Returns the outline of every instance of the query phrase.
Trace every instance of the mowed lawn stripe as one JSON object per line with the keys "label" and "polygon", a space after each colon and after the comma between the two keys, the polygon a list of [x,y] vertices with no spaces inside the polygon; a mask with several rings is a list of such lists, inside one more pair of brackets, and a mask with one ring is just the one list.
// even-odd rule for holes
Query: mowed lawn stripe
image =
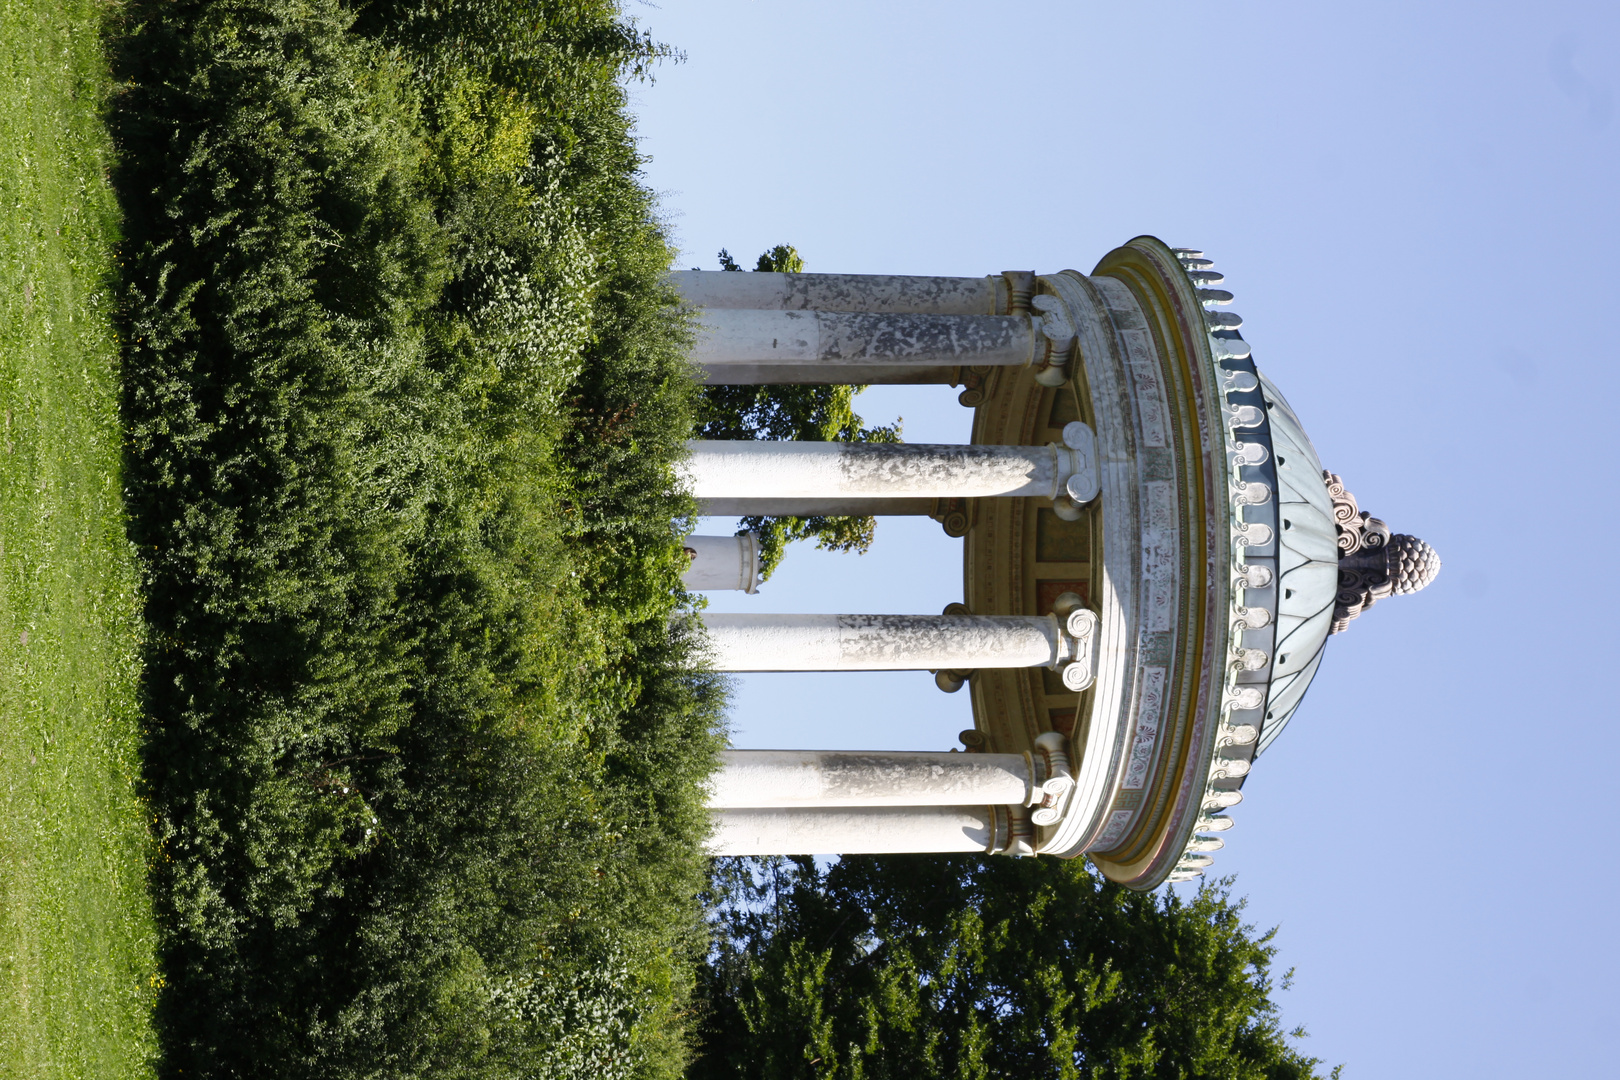
{"label": "mowed lawn stripe", "polygon": [[117,349],[109,315],[117,215],[106,177],[110,148],[98,113],[107,88],[97,5],[70,0],[12,0],[0,4],[0,445],[0,1076],[116,1078],[149,1076],[155,1047],[149,1016],[155,993],[154,930],[145,873],[150,851],[145,814],[136,796],[139,723],[135,705],[137,626],[136,576],[122,521]]}

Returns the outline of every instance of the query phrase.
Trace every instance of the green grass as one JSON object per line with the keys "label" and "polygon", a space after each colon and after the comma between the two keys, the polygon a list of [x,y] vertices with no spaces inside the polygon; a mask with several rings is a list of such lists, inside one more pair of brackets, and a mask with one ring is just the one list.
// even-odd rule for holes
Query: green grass
{"label": "green grass", "polygon": [[143,808],[137,797],[139,722],[135,704],[139,636],[134,562],[122,524],[117,346],[108,313],[118,214],[106,180],[110,149],[98,109],[106,88],[97,5],[73,0],[6,0],[0,11],[0,477],[0,1076],[115,1078],[150,1075],[155,1044],[149,1015],[155,994],[154,923],[144,883],[149,844]]}

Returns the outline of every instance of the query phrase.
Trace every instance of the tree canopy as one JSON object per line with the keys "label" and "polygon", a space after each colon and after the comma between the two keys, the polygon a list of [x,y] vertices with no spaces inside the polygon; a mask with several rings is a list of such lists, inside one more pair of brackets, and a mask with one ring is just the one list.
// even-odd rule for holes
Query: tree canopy
{"label": "tree canopy", "polygon": [[1295,1080],[1318,1076],[1318,1062],[1293,1047],[1304,1031],[1282,1032],[1274,993],[1272,932],[1256,935],[1224,882],[1203,885],[1193,897],[1132,892],[1102,880],[1078,860],[919,856],[847,856],[823,871],[810,858],[717,860],[712,884],[716,943],[700,979],[703,1011],[700,1044],[688,1080],[929,1080],[933,1078],[1211,1078]]}
{"label": "tree canopy", "polygon": [[[824,441],[900,442],[900,424],[869,427],[853,408],[853,397],[867,387],[859,385],[709,385],[704,388],[703,410],[696,432],[697,438],[734,440],[749,439]],[[821,549],[866,552],[873,540],[875,525],[873,517],[775,517],[751,516],[740,520],[739,531],[756,531],[762,538],[762,567],[767,576],[779,563],[788,542],[813,538]],[[795,273],[804,271],[804,260],[792,245],[778,245],[758,256],[755,272]],[[718,257],[722,271],[742,272],[742,266],[723,248]]]}

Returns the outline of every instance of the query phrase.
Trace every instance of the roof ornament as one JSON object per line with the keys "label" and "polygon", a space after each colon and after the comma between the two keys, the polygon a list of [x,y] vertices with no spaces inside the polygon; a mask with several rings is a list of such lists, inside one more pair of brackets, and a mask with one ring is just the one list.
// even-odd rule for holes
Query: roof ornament
{"label": "roof ornament", "polygon": [[1330,634],[1342,633],[1361,612],[1388,596],[1416,593],[1433,581],[1442,566],[1435,549],[1412,535],[1391,533],[1386,523],[1359,509],[1353,495],[1346,490],[1340,477],[1325,470],[1322,475],[1332,501],[1339,551],[1339,580]]}

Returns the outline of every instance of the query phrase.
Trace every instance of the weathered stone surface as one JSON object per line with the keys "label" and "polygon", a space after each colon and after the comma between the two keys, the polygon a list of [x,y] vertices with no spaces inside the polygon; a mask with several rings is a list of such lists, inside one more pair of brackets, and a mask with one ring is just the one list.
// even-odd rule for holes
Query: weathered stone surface
{"label": "weathered stone surface", "polygon": [[832,274],[731,273],[710,271],[674,272],[670,278],[688,303],[703,308],[744,308],[786,310],[822,310],[885,313],[996,314],[997,285],[994,277],[962,277]]}
{"label": "weathered stone surface", "polygon": [[742,499],[953,498],[1031,496],[1051,498],[1063,492],[1066,479],[1085,464],[1068,448],[949,444],[883,444],[699,440],[688,443],[692,453],[681,469],[690,491],[699,499]]}
{"label": "weathered stone surface", "polygon": [[1029,316],[902,314],[713,309],[704,311],[691,359],[704,367],[783,364],[800,366],[821,363],[845,366],[913,364],[918,365],[1022,365],[1031,363],[1036,355],[1036,325]]}
{"label": "weathered stone surface", "polygon": [[933,670],[1040,666],[1057,661],[1062,645],[1055,620],[1044,616],[762,614],[704,613],[701,617],[709,635],[711,661],[719,671],[889,670]]}

